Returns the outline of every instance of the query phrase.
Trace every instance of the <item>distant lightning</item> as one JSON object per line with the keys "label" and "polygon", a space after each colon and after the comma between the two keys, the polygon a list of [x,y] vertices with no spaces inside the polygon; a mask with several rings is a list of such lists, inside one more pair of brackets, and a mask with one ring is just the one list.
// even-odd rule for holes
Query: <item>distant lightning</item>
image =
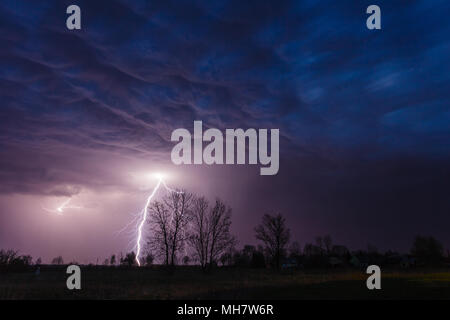
{"label": "distant lightning", "polygon": [[55,213],[58,215],[63,215],[65,209],[82,209],[82,207],[78,206],[74,206],[70,205],[69,207],[69,204],[72,199],[73,198],[69,198],[65,201],[59,206],[54,209],[42,208],[44,210],[51,213]]}

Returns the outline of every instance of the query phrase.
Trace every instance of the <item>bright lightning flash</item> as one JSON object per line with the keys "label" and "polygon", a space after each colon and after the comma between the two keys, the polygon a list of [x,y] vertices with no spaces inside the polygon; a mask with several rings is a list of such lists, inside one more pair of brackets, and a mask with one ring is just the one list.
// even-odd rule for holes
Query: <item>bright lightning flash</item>
{"label": "bright lightning flash", "polygon": [[147,199],[145,205],[139,214],[140,221],[137,227],[136,252],[136,261],[139,266],[141,266],[140,260],[139,260],[141,252],[141,242],[142,238],[143,228],[148,217],[148,209],[152,200],[160,187],[162,186],[169,192],[173,192],[182,193],[170,188],[166,184],[164,180],[164,174],[160,173],[156,173],[152,175],[159,181],[155,187],[152,192]]}

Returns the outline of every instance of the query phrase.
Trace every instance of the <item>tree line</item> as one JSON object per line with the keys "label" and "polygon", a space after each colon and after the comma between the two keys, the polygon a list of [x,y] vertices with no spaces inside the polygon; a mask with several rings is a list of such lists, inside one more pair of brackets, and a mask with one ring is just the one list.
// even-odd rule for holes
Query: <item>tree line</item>
{"label": "tree line", "polygon": [[[284,218],[280,213],[272,214],[264,214],[261,221],[254,229],[254,234],[259,246],[246,245],[240,250],[236,250],[237,240],[231,232],[232,220],[232,209],[220,199],[210,202],[204,197],[185,192],[170,192],[159,201],[153,202],[148,209],[145,252],[140,258],[141,265],[150,266],[157,260],[170,270],[174,270],[176,265],[199,265],[205,273],[217,266],[260,267],[270,267],[276,269],[284,267],[314,267],[335,266],[360,263],[386,264],[397,259],[397,263],[406,257],[391,251],[382,254],[372,245],[365,251],[361,250],[350,252],[345,246],[334,245],[329,235],[316,237],[315,243],[306,243],[302,250],[297,241],[291,242],[291,233]],[[433,237],[416,236],[409,255],[423,264],[440,264],[444,258],[444,250],[442,244]],[[17,251],[9,250],[0,250],[0,269],[22,269],[33,264],[31,255],[19,255]],[[130,252],[117,258],[115,254],[103,261],[103,265],[111,265],[132,266],[136,264],[136,253]],[[52,265],[61,265],[65,263],[61,255],[52,260]],[[40,266],[40,258],[33,263]]]}
{"label": "tree line", "polygon": [[[285,217],[280,213],[264,214],[260,222],[254,229],[254,235],[259,245],[246,245],[240,250],[236,249],[237,243],[236,237],[231,234],[232,218],[232,209],[219,199],[211,202],[204,197],[185,192],[172,192],[160,201],[156,201],[148,208],[147,239],[146,252],[141,258],[144,265],[152,265],[156,259],[169,269],[173,269],[177,264],[198,265],[206,272],[217,266],[229,266],[279,269],[287,267],[309,267],[314,268],[343,266],[347,265],[362,266],[366,264],[394,265],[411,264],[415,258],[420,264],[435,265],[441,263],[444,258],[444,247],[436,238],[416,236],[408,256],[390,250],[382,254],[371,244],[367,249],[350,252],[345,246],[334,244],[330,235],[318,236],[314,242],[305,244],[302,249],[297,241],[291,242],[291,232],[287,225]],[[119,260],[120,265],[132,266],[136,264],[135,253],[131,252]],[[116,263],[114,254],[110,260],[110,266]]]}

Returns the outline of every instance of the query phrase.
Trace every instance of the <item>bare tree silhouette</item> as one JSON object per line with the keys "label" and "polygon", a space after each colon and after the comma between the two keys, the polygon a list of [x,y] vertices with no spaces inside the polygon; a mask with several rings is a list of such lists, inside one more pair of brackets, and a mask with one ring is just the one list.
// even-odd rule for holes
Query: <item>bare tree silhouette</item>
{"label": "bare tree silhouette", "polygon": [[191,217],[192,194],[184,192],[172,192],[164,198],[162,202],[154,202],[149,209],[150,217],[149,222],[151,230],[150,236],[148,242],[150,249],[158,255],[163,257],[165,266],[174,266],[176,261],[177,254],[184,246],[185,242],[190,235],[187,231],[187,227]]}
{"label": "bare tree silhouette", "polygon": [[130,267],[136,264],[136,255],[134,251],[131,252],[126,254],[124,258],[123,257],[120,259],[120,263],[121,265]]}
{"label": "bare tree silhouette", "polygon": [[116,263],[116,257],[114,253],[113,255],[111,255],[110,259],[110,263],[108,263],[112,266],[114,266]]}
{"label": "bare tree silhouette", "polygon": [[194,250],[196,257],[201,265],[202,269],[205,269],[207,264],[208,258],[209,234],[208,227],[208,210],[209,204],[207,200],[203,197],[199,197],[194,200],[193,205],[193,214],[192,221],[193,229],[189,241]]}
{"label": "bare tree silhouette", "polygon": [[190,238],[190,243],[193,248],[203,270],[211,269],[213,265],[217,263],[221,255],[235,244],[235,238],[230,234],[231,220],[231,208],[227,207],[220,199],[217,199],[213,207],[209,209],[209,202],[203,197],[195,198],[192,214],[192,234]]}
{"label": "bare tree silhouette", "polygon": [[257,239],[263,242],[266,251],[273,262],[276,268],[280,268],[281,261],[290,238],[290,230],[286,227],[285,222],[285,218],[281,214],[273,215],[265,214],[260,225],[255,228],[256,238]]}
{"label": "bare tree silhouette", "polygon": [[63,260],[62,256],[56,256],[58,257],[53,258],[51,263],[56,265],[60,265],[64,264],[64,260]]}

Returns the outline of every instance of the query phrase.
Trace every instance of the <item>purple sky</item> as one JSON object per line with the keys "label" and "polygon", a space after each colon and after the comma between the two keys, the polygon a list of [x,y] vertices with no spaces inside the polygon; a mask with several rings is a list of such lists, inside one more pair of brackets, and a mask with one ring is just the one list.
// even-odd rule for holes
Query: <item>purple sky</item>
{"label": "purple sky", "polygon": [[[450,161],[449,36],[448,1],[415,1],[407,5],[400,1],[377,1],[382,10],[382,31],[368,31],[365,26],[367,1],[274,1],[75,1],[82,9],[82,30],[70,31],[65,28],[65,9],[72,1],[33,1],[3,0],[0,5],[0,215],[0,248],[14,248],[47,261],[57,255],[85,263],[133,248],[128,233],[117,234],[141,208],[156,182],[150,175],[158,170],[168,173],[168,185],[204,195],[211,199],[219,196],[233,208],[233,230],[242,245],[255,242],[253,229],[265,212],[279,211],[285,215],[293,236],[302,246],[318,235],[330,234],[335,242],[356,249],[372,244],[381,249],[408,250],[416,234],[433,235],[450,248]],[[183,127],[193,132],[193,120],[203,120],[204,126],[216,128],[280,128],[280,170],[277,176],[259,176],[259,166],[174,166],[170,159],[172,130]],[[52,211],[70,198],[69,208],[60,215]]]}

